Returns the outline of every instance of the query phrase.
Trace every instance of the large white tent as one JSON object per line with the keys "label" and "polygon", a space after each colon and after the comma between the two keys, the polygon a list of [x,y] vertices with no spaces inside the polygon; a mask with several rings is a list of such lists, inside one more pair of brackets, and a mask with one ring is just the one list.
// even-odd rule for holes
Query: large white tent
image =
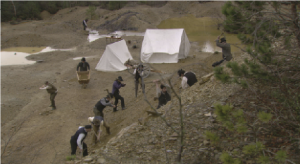
{"label": "large white tent", "polygon": [[126,44],[125,40],[123,40],[107,45],[105,50],[97,65],[95,69],[99,71],[121,71],[127,69],[127,67],[123,65],[128,59],[132,60],[133,59],[130,53]]}
{"label": "large white tent", "polygon": [[185,29],[147,29],[143,40],[141,51],[141,61],[145,63],[177,63],[179,59],[182,59],[187,57],[191,46],[187,36],[184,30]]}

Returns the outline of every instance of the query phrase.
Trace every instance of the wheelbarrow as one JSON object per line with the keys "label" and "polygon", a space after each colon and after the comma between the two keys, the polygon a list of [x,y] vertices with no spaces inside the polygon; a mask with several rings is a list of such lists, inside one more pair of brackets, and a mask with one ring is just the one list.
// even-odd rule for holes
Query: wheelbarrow
{"label": "wheelbarrow", "polygon": [[82,88],[86,89],[84,88],[86,88],[88,83],[89,83],[90,79],[90,71],[76,71],[79,84],[82,84]]}

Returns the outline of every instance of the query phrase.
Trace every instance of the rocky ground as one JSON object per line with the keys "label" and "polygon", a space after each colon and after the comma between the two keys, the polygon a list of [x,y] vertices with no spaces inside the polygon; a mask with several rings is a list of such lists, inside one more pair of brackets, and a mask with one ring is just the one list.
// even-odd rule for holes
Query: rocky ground
{"label": "rocky ground", "polygon": [[[164,163],[168,161],[173,163],[178,152],[178,134],[174,133],[159,117],[154,117],[147,114],[145,110],[151,110],[150,106],[145,102],[141,91],[138,98],[133,97],[133,76],[126,71],[112,73],[95,71],[95,67],[104,51],[106,46],[105,39],[100,39],[91,43],[87,42],[87,35],[82,29],[82,21],[85,17],[86,7],[76,7],[61,10],[53,16],[43,11],[44,20],[31,21],[13,25],[6,23],[1,23],[1,45],[2,49],[10,47],[38,47],[50,46],[54,48],[76,48],[76,50],[68,52],[58,51],[29,56],[28,60],[43,60],[44,62],[31,65],[17,66],[1,66],[1,137],[2,163],[66,163],[66,157],[70,155],[70,147],[69,140],[79,126],[88,124],[87,118],[93,115],[92,109],[98,100],[106,95],[105,89],[111,90],[112,84],[116,77],[121,75],[127,85],[121,89],[121,95],[125,98],[126,110],[113,113],[110,107],[105,112],[106,118],[111,127],[111,135],[104,134],[101,138],[101,142],[92,146],[91,133],[86,140],[91,154],[86,160],[92,160],[92,163],[141,163]],[[200,48],[197,43],[191,43],[192,47],[188,58],[181,60],[176,64],[152,64],[154,68],[164,72],[163,77],[170,78],[177,93],[182,97],[186,133],[185,145],[182,158],[183,163],[190,163],[199,161],[199,157],[209,143],[203,136],[204,130],[209,128],[214,123],[215,117],[205,115],[213,110],[212,105],[217,102],[228,103],[228,98],[242,89],[234,84],[222,84],[211,76],[205,78],[189,89],[184,91],[179,89],[179,80],[176,75],[172,76],[179,68],[195,72],[199,79],[212,72],[211,64],[220,59],[222,55],[200,52],[196,50]],[[101,9],[96,9],[100,19],[89,21],[89,28],[98,30],[100,34],[106,34],[113,31],[117,28],[143,32],[148,28],[155,28],[163,20],[173,17],[179,17],[190,13],[197,17],[206,16],[215,17],[220,15],[223,2],[210,2],[206,3],[190,2],[169,2],[161,7],[152,7],[130,3],[120,10],[112,11]],[[91,66],[91,80],[86,89],[82,89],[78,83],[75,71],[76,66],[79,61],[72,58],[83,56],[94,56],[87,60]],[[179,118],[178,101],[172,92],[172,101],[159,110],[170,124],[178,131],[179,127]],[[56,98],[57,110],[51,111],[49,107],[49,95],[43,90],[37,89],[47,80],[58,88],[58,94]],[[124,40],[137,40],[138,49],[134,49],[129,46],[129,50],[134,59],[138,59],[143,37],[134,37],[126,36]],[[150,103],[155,107],[158,102],[153,100],[155,93],[155,83],[148,83],[146,87],[146,95]],[[211,150],[207,158],[216,160],[221,152],[210,147]],[[145,81],[150,81],[161,78],[158,74],[152,73]],[[242,55],[237,55],[235,60],[239,60]],[[78,158],[75,162],[79,163]]]}

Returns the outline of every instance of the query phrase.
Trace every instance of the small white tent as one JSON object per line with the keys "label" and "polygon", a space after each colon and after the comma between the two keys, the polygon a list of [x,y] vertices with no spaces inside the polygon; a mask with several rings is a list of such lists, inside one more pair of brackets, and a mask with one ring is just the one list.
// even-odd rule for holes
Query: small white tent
{"label": "small white tent", "polygon": [[123,65],[128,59],[132,60],[133,59],[130,53],[126,44],[125,40],[123,40],[107,45],[105,50],[97,65],[95,69],[99,71],[121,71],[127,69],[127,67]]}
{"label": "small white tent", "polygon": [[184,30],[185,29],[147,29],[143,40],[141,52],[141,61],[145,63],[177,63],[179,59],[182,59],[187,57],[191,46],[189,42],[188,38]]}

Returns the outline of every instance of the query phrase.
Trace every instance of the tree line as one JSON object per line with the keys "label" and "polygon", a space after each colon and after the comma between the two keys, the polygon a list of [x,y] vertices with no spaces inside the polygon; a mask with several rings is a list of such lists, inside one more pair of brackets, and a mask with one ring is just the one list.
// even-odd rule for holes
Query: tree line
{"label": "tree line", "polygon": [[[126,1],[1,1],[1,21],[4,22],[18,20],[37,20],[41,19],[41,12],[45,10],[49,12],[50,14],[54,14],[58,11],[62,9],[71,7],[80,6],[89,6],[98,7],[103,9],[116,10],[120,9],[125,6],[128,2]],[[162,1],[152,2],[143,1],[139,2],[131,2],[145,5],[154,6],[161,6],[167,3]]]}
{"label": "tree line", "polygon": [[[299,142],[300,116],[300,59],[300,3],[296,1],[282,3],[277,1],[275,2],[250,1],[245,2],[240,1],[236,2],[226,2],[222,9],[222,12],[226,18],[223,23],[224,31],[237,34],[239,38],[246,47],[240,49],[251,56],[248,60],[246,57],[243,63],[229,62],[225,65],[214,68],[215,77],[225,83],[235,83],[240,84],[251,97],[260,100],[256,106],[256,110],[250,111],[250,109],[236,109],[229,105],[222,106],[218,105],[215,106],[218,121],[222,123],[226,132],[231,133],[235,133],[235,139],[242,143],[243,136],[249,134],[253,139],[253,143],[243,146],[243,153],[246,155],[242,158],[238,157],[239,152],[230,154],[224,151],[220,159],[225,164],[240,163],[244,162],[245,158],[249,158],[258,163],[264,164],[271,163],[298,163],[300,159],[298,155],[300,150],[297,146]],[[219,138],[211,133],[207,138],[217,142]],[[290,149],[283,149],[287,147]]]}

